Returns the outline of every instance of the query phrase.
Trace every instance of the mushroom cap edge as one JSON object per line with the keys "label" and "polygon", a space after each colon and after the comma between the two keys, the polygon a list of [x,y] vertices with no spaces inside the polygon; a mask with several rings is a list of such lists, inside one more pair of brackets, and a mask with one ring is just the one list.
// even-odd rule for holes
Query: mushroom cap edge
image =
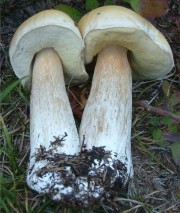
{"label": "mushroom cap edge", "polygon": [[29,87],[30,81],[30,77],[32,69],[32,62],[35,54],[39,51],[44,48],[53,48],[59,55],[61,59],[63,66],[65,76],[65,80],[67,84],[70,82],[75,84],[79,84],[84,82],[88,79],[88,75],[85,70],[84,63],[84,44],[80,33],[78,29],[75,25],[73,20],[69,16],[63,12],[51,9],[49,10],[42,11],[34,15],[22,23],[18,28],[15,33],[13,37],[10,45],[9,52],[10,61],[14,71],[18,78],[24,78],[21,82],[23,86]]}
{"label": "mushroom cap edge", "polygon": [[128,56],[133,74],[133,79],[156,79],[161,78],[169,72],[170,72],[174,65],[173,55],[169,44],[163,35],[148,21],[133,11],[124,7],[118,6],[102,6],[90,12],[81,18],[78,24],[79,29],[82,35],[85,45],[85,62],[90,63],[95,55],[96,55],[104,48],[110,45],[117,45],[125,47],[129,50],[128,52]]}

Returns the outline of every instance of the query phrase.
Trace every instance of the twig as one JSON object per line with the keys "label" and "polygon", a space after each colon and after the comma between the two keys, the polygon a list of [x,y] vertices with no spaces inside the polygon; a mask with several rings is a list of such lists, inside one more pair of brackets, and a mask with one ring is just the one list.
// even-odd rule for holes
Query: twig
{"label": "twig", "polygon": [[133,212],[131,211],[139,208],[144,206],[142,205],[137,205],[135,206],[130,209],[124,211],[121,213],[127,213],[131,212]]}
{"label": "twig", "polygon": [[171,118],[179,123],[180,121],[180,116],[174,114],[167,111],[163,110],[159,108],[154,107],[148,104],[148,102],[144,100],[140,100],[142,101],[138,101],[133,104],[137,106],[138,105],[144,108],[148,111],[159,115],[162,116],[166,116],[170,118]]}
{"label": "twig", "polygon": [[136,200],[125,198],[117,197],[113,200],[115,201],[122,202],[120,201],[124,201],[127,202],[125,201],[129,202],[140,205],[144,205],[144,203]]}

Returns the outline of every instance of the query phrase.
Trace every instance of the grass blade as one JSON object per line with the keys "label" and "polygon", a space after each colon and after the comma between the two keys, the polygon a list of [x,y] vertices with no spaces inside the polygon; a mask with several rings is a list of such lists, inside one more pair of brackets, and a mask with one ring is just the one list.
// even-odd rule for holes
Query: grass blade
{"label": "grass blade", "polygon": [[13,148],[11,137],[5,124],[2,116],[0,114],[0,123],[2,128],[2,132],[5,139],[7,148],[6,151],[7,155],[9,159],[10,164],[12,167],[14,172],[15,171],[16,171],[18,167],[17,165],[15,153],[14,146]]}
{"label": "grass blade", "polygon": [[13,82],[3,90],[0,94],[0,100],[1,104],[2,102],[8,95],[9,93],[10,95],[10,92],[14,90],[17,86],[19,83],[20,85],[20,83],[22,79],[17,79],[19,80],[16,80]]}

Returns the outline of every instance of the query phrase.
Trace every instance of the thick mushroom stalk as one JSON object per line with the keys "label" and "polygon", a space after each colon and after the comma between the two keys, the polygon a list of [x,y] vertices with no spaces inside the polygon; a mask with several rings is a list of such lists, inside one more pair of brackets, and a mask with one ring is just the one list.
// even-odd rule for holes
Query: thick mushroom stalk
{"label": "thick mushroom stalk", "polygon": [[[104,156],[104,159],[97,161],[100,167],[104,169],[104,175],[109,166],[112,170],[111,173],[112,173],[111,177],[105,175],[103,179],[110,178],[115,181],[119,179],[121,185],[125,185],[133,173],[131,155],[131,125],[132,103],[132,78],[131,71],[127,57],[127,49],[119,46],[109,46],[102,50],[98,55],[90,93],[83,115],[80,128],[80,136],[82,141],[84,136],[84,139],[87,149],[91,149],[94,147],[104,147],[104,151],[111,151],[108,157]],[[117,167],[118,162],[121,166]]]}
{"label": "thick mushroom stalk", "polygon": [[133,175],[131,155],[131,129],[132,99],[132,77],[136,79],[156,79],[163,78],[172,68],[174,64],[172,52],[168,43],[162,34],[149,22],[131,10],[118,6],[103,6],[91,11],[80,19],[78,26],[83,38],[85,45],[85,60],[86,64],[90,63],[96,55],[98,56],[93,78],[91,91],[84,111],[80,128],[80,138],[87,150],[94,153],[94,158],[88,172],[89,182],[93,181],[96,186],[96,190],[99,187],[101,191],[96,191],[98,195],[97,199],[115,195],[122,187],[126,185]]}
{"label": "thick mushroom stalk", "polygon": [[31,143],[30,148],[30,160],[27,178],[28,185],[33,189],[41,193],[52,193],[54,199],[56,199],[56,194],[58,194],[58,198],[62,194],[67,194],[72,191],[71,187],[65,187],[61,173],[61,168],[66,176],[71,174],[70,167],[66,166],[62,169],[62,168],[57,167],[56,157],[61,155],[74,155],[78,153],[80,149],[79,139],[66,91],[61,61],[57,53],[51,48],[47,48],[42,50],[36,55],[32,73],[32,85],[30,107],[30,139]]}
{"label": "thick mushroom stalk", "polygon": [[81,146],[75,123],[69,101],[66,93],[65,84],[83,84],[88,78],[84,65],[84,60],[83,56],[84,44],[80,33],[73,20],[66,14],[62,12],[54,10],[47,10],[36,14],[25,21],[17,30],[12,39],[9,51],[10,60],[15,73],[19,78],[23,78],[22,85],[27,88],[32,82],[32,87],[30,105],[30,160],[27,175],[27,182],[30,187],[40,193],[47,194],[55,200],[60,201],[62,205],[72,204],[73,201],[77,203],[81,201],[82,187],[81,182],[84,181],[82,171],[82,164],[78,163],[80,159]]}

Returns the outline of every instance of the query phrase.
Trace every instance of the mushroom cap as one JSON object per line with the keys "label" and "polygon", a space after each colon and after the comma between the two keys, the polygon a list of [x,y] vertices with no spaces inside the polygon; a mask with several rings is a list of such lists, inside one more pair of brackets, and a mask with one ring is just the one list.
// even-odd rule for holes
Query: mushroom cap
{"label": "mushroom cap", "polygon": [[84,58],[83,54],[84,48],[84,44],[80,33],[73,20],[66,14],[60,11],[54,10],[45,10],[34,15],[21,24],[15,33],[11,42],[10,46],[9,53],[11,64],[17,77],[22,78],[26,76],[29,77],[22,79],[22,83],[25,87],[30,81],[30,76],[32,69],[32,62],[35,54],[44,48],[53,48],[59,55],[61,59],[64,70],[64,74],[67,85],[69,82],[74,84],[83,82],[87,80],[88,76],[85,70],[84,63]]}
{"label": "mushroom cap", "polygon": [[162,78],[166,74],[173,68],[174,64],[172,52],[170,47],[168,43],[162,34],[148,21],[133,11],[123,7],[119,6],[104,6],[96,9],[90,12],[81,18],[78,24],[79,29],[82,35],[85,45],[85,63],[90,63],[95,55],[96,55],[104,48],[110,45],[118,45],[124,47],[128,49],[128,57],[131,68],[133,72],[132,73],[134,79],[153,79]]}

